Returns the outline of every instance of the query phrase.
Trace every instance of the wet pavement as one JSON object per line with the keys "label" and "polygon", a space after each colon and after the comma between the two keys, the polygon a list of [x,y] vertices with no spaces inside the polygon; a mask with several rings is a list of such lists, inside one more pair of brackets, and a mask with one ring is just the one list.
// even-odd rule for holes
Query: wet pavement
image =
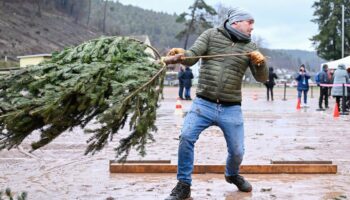
{"label": "wet pavement", "polygon": [[[232,185],[226,183],[222,174],[205,174],[193,175],[192,197],[196,200],[209,199],[222,199],[227,200],[248,199],[350,199],[350,116],[341,116],[337,119],[333,118],[334,99],[330,98],[330,109],[322,112],[316,111],[318,103],[318,90],[313,91],[314,98],[309,98],[309,108],[296,110],[296,88],[287,88],[287,100],[283,101],[283,88],[275,88],[275,101],[266,101],[264,88],[244,88],[242,106],[245,123],[245,154],[243,164],[269,164],[271,160],[329,160],[338,165],[338,174],[322,175],[317,174],[311,175],[269,174],[263,175],[249,174],[243,175],[253,184],[253,193],[241,193]],[[19,148],[0,152],[0,190],[9,187],[18,192],[27,191],[30,199],[131,199],[164,199],[169,193],[176,183],[176,174],[109,174],[109,160],[114,159],[114,148],[118,142],[119,138],[127,134],[127,130],[123,130],[106,148],[93,156],[83,156],[88,135],[83,134],[81,130],[76,129],[71,132],[64,133],[50,144],[32,153],[28,153],[30,141],[37,138],[37,134],[26,140]],[[178,138],[183,120],[182,117],[174,115],[177,92],[177,88],[167,87],[164,91],[164,98],[157,113],[157,120],[158,132],[154,134],[156,141],[147,145],[147,155],[142,158],[134,151],[130,152],[129,160],[169,160],[173,163],[177,163],[177,154]],[[215,126],[203,131],[196,145],[195,152],[195,163],[202,164],[224,164],[226,157],[226,145],[221,130]],[[190,108],[191,101],[182,101],[182,105],[185,112]]]}

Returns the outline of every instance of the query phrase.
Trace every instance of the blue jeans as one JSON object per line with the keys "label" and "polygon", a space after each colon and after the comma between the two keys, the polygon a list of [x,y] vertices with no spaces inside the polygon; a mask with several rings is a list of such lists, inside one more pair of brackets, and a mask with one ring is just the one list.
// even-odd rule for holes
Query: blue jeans
{"label": "blue jeans", "polygon": [[191,96],[191,87],[185,87],[185,98],[190,98]]}
{"label": "blue jeans", "polygon": [[194,145],[203,130],[213,125],[219,126],[223,132],[226,141],[228,153],[226,164],[225,175],[228,176],[238,175],[240,165],[243,159],[244,151],[244,127],[241,106],[225,106],[207,101],[197,97],[193,102],[191,109],[184,119],[183,127],[181,132],[178,153],[178,164],[177,179],[191,185],[192,180],[191,175],[193,170],[194,154]]}
{"label": "blue jeans", "polygon": [[184,98],[183,97],[184,86],[183,85],[179,85],[179,94],[178,94],[180,98]]}
{"label": "blue jeans", "polygon": [[304,100],[304,104],[307,104],[307,96],[308,90],[298,90],[298,99],[302,100],[301,99],[302,94],[303,92]]}

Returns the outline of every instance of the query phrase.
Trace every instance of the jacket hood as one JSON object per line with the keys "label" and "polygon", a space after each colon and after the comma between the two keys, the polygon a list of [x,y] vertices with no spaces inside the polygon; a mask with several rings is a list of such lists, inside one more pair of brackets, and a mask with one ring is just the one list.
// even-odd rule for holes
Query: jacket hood
{"label": "jacket hood", "polygon": [[220,24],[217,28],[220,32],[222,32],[224,36],[230,39],[231,39],[231,37],[227,30],[226,30],[224,26],[225,26],[225,23],[229,20],[225,20],[224,22]]}
{"label": "jacket hood", "polygon": [[338,67],[338,69],[341,69],[346,70],[346,68],[344,64],[339,64]]}

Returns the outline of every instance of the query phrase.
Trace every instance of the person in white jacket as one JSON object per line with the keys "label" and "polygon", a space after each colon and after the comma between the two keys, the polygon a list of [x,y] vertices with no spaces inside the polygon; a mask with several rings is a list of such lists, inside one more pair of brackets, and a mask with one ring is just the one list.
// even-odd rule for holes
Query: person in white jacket
{"label": "person in white jacket", "polygon": [[350,83],[349,82],[349,76],[346,70],[346,68],[344,64],[339,64],[338,67],[334,73],[333,77],[334,77],[333,85],[340,85],[338,86],[333,86],[331,93],[331,95],[336,99],[337,107],[338,105],[338,110],[340,110],[340,100],[341,98],[343,102],[344,101],[343,96],[346,98],[348,95],[346,87],[343,92],[343,89],[342,84]]}

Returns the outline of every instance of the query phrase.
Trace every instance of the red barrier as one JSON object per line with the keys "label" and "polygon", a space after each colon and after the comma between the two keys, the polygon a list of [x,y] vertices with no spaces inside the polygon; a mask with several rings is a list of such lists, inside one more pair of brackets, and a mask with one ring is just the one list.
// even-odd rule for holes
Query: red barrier
{"label": "red barrier", "polygon": [[[336,87],[343,86],[343,84],[342,84],[320,84],[320,86],[325,87],[331,87],[338,86]],[[350,87],[350,84],[345,84],[344,83],[345,87]]]}
{"label": "red barrier", "polygon": [[[320,86],[325,87],[331,87],[338,86],[342,86],[342,84],[320,84]],[[298,84],[293,84],[289,83],[289,85],[287,82],[287,86],[292,86],[296,87],[297,85]],[[310,84],[308,85],[310,86],[317,86],[317,84],[312,83]],[[276,86],[284,86],[284,84],[276,84]],[[350,84],[345,84],[345,87],[350,87]]]}

